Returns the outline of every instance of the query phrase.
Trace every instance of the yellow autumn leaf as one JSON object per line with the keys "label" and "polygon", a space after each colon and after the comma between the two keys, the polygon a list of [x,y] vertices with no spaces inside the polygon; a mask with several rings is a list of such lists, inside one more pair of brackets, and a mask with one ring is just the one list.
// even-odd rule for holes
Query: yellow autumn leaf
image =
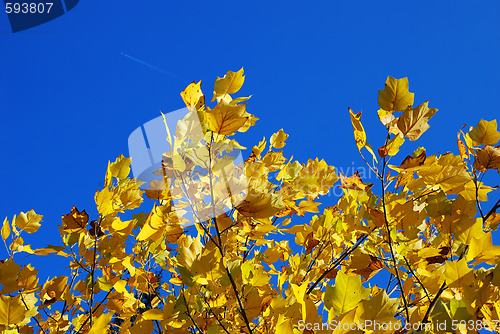
{"label": "yellow autumn leaf", "polygon": [[242,67],[239,71],[235,72],[231,71],[227,71],[226,75],[222,78],[218,77],[217,78],[214,85],[214,96],[212,102],[217,98],[222,96],[226,94],[233,94],[239,91],[242,86],[244,82],[245,76],[243,75],[244,71]]}
{"label": "yellow autumn leaf", "polygon": [[360,150],[365,146],[366,142],[366,134],[360,120],[361,118],[361,110],[360,112],[356,114],[349,108],[349,111],[352,124],[354,130],[354,134],[356,143],[358,150]]}
{"label": "yellow autumn leaf", "polygon": [[276,328],[276,332],[274,333],[285,334],[294,334],[292,320],[287,318],[285,318],[284,314],[279,314],[277,323]]}
{"label": "yellow autumn leaf", "polygon": [[205,108],[205,97],[201,90],[201,85],[202,81],[201,80],[197,83],[194,81],[187,86],[180,94],[187,107],[191,110],[195,110],[200,111]]}
{"label": "yellow autumn leaf", "polygon": [[382,290],[368,300],[364,300],[361,302],[356,310],[356,317],[364,321],[370,320],[373,322],[383,323],[387,323],[396,322],[394,315],[396,311],[399,304],[399,298],[389,298],[385,290]]}
{"label": "yellow autumn leaf", "polygon": [[213,109],[208,109],[206,115],[209,129],[216,133],[224,135],[229,135],[239,130],[246,122],[248,118],[248,115],[245,110],[246,106],[246,103],[237,105],[230,105],[224,101],[220,101]]}
{"label": "yellow autumn leaf", "polygon": [[20,273],[22,266],[15,263],[13,259],[9,258],[4,262],[0,262],[0,285],[3,287],[1,291],[2,294],[10,293],[18,290],[18,274]]}
{"label": "yellow autumn leaf", "polygon": [[158,309],[151,309],[142,313],[142,318],[145,320],[162,320],[166,318],[166,316],[162,310]]}
{"label": "yellow autumn leaf", "polygon": [[405,139],[404,140],[404,136],[398,134],[392,138],[387,144],[386,147],[388,151],[388,155],[393,156],[395,156],[399,151],[400,146],[404,143]]}
{"label": "yellow autumn leaf", "polygon": [[110,168],[111,175],[119,179],[125,179],[129,175],[130,171],[131,158],[126,158],[122,155],[119,155],[115,161],[115,162],[111,163],[109,168]]}
{"label": "yellow autumn leaf", "polygon": [[147,219],[145,223],[137,237],[137,241],[143,241],[149,239],[153,240],[157,240],[163,233],[166,227],[161,210],[161,209],[155,206],[150,214]]}
{"label": "yellow autumn leaf", "polygon": [[113,314],[114,313],[111,312],[103,314],[96,319],[92,326],[92,327],[88,333],[89,334],[102,334],[107,333],[109,332],[110,324]]}
{"label": "yellow autumn leaf", "polygon": [[127,282],[124,280],[119,280],[113,284],[114,289],[119,293],[127,294],[128,292],[126,288]]}
{"label": "yellow autumn leaf", "polygon": [[357,275],[355,276],[349,276],[339,271],[335,279],[335,284],[333,287],[329,285],[327,287],[324,296],[324,301],[325,307],[329,309],[333,308],[336,315],[341,315],[355,308],[361,300],[367,298],[369,294],[369,290],[363,287],[361,283],[361,277]]}
{"label": "yellow autumn leaf", "polygon": [[306,294],[307,284],[303,282],[300,286],[295,284],[291,284],[292,292],[293,292],[298,303],[301,304],[302,318],[306,323],[313,323],[318,322],[317,310],[314,303],[308,294]]}
{"label": "yellow autumn leaf", "polygon": [[491,121],[487,121],[483,119],[481,119],[477,126],[471,129],[468,134],[472,140],[479,144],[484,145],[495,145],[499,141],[500,137],[500,133],[497,129],[497,123],[496,119]]}
{"label": "yellow autumn leaf", "polygon": [[270,194],[259,193],[251,189],[245,198],[237,207],[238,212],[247,217],[252,217],[257,219],[262,218],[267,218],[272,216],[276,214],[280,210],[284,209],[283,203],[280,201],[278,196],[274,196]]}
{"label": "yellow autumn leaf", "polygon": [[11,325],[15,325],[23,321],[26,313],[26,309],[21,300],[20,295],[18,295],[13,297],[5,295],[0,295],[0,325],[4,325],[7,326]]}
{"label": "yellow autumn leaf", "polygon": [[372,155],[374,160],[377,161],[375,154],[372,149],[368,142],[366,140],[366,134],[362,124],[360,120],[362,112],[360,111],[359,113],[355,114],[354,113],[351,109],[352,108],[348,108],[350,115],[351,121],[353,128],[356,144],[359,152],[364,146]]}
{"label": "yellow autumn leaf", "polygon": [[456,288],[465,286],[469,284],[474,278],[472,270],[468,267],[466,258],[456,261],[447,261],[445,267],[445,271],[444,275],[446,283],[449,287]]}
{"label": "yellow autumn leaf", "polygon": [[117,204],[116,206],[115,190],[113,189],[104,188],[102,191],[97,190],[94,197],[97,207],[99,213],[104,216],[115,212],[119,210],[119,206]]}
{"label": "yellow autumn leaf", "polygon": [[11,231],[10,226],[10,225],[9,221],[5,217],[1,230],[1,235],[4,241],[9,237]]}
{"label": "yellow autumn leaf", "polygon": [[481,172],[485,172],[489,169],[500,169],[500,148],[494,147],[487,145],[483,149],[477,150],[476,154],[477,154],[474,164],[474,167]]}
{"label": "yellow autumn leaf", "polygon": [[496,264],[498,259],[500,256],[500,246],[492,244],[492,235],[490,231],[486,233],[481,231],[474,236],[470,242],[469,250],[466,256],[467,261],[474,261],[474,263],[478,263],[485,262],[489,264]]}
{"label": "yellow autumn leaf", "polygon": [[270,141],[271,147],[276,147],[274,148],[280,149],[284,147],[285,145],[285,140],[290,136],[284,132],[283,129],[280,129],[279,131],[271,136]]}
{"label": "yellow autumn leaf", "polygon": [[62,216],[63,230],[67,233],[80,233],[85,231],[88,223],[89,217],[85,210],[80,212],[74,205],[70,213]]}
{"label": "yellow autumn leaf", "polygon": [[43,215],[37,215],[33,209],[26,213],[22,212],[16,217],[15,221],[15,225],[22,230],[27,232],[30,233],[35,233],[41,225],[39,222],[43,219]]}
{"label": "yellow autumn leaf", "polygon": [[412,106],[414,101],[414,93],[409,93],[409,84],[407,78],[396,79],[390,76],[389,75],[386,81],[384,90],[379,90],[378,97],[378,103],[381,108],[387,111],[404,111],[408,106]]}
{"label": "yellow autumn leaf", "polygon": [[398,120],[397,125],[402,134],[412,141],[417,140],[426,130],[430,128],[428,120],[439,110],[434,108],[428,108],[428,100],[415,108],[409,108],[400,116]]}
{"label": "yellow autumn leaf", "polygon": [[467,147],[463,141],[461,140],[460,136],[460,132],[458,132],[457,135],[457,145],[459,150],[460,156],[464,159],[468,158]]}
{"label": "yellow autumn leaf", "polygon": [[373,183],[363,183],[358,170],[355,173],[348,177],[341,173],[340,172],[341,187],[345,189],[351,189],[365,191],[369,190],[373,185]]}
{"label": "yellow autumn leaf", "polygon": [[124,259],[123,259],[122,263],[125,268],[127,268],[131,276],[134,276],[136,272],[136,269],[134,265],[133,260],[133,259],[129,256]]}

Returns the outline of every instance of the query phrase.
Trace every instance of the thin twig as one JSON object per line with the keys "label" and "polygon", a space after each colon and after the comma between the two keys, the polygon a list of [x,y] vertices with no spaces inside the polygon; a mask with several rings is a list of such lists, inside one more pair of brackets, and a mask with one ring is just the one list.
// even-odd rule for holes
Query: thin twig
{"label": "thin twig", "polygon": [[[212,131],[210,144],[208,149],[209,157],[209,176],[211,196],[211,200],[213,221],[217,235],[218,241],[219,243],[218,248],[220,253],[223,259],[225,257],[225,253],[223,249],[221,235],[216,219],[215,205],[213,187],[212,157],[212,149],[213,139],[214,134]],[[224,265],[227,274],[239,305],[240,311],[249,332],[251,334],[253,333],[246,313],[244,309],[243,304],[239,295],[237,287],[233,277],[228,267]]]}
{"label": "thin twig", "polygon": [[[93,259],[93,263],[91,269],[91,287],[90,306],[91,311],[93,307],[94,283],[94,278],[96,263],[97,242],[98,238],[98,231],[100,231],[101,216],[99,216],[98,221],[99,219],[99,223],[96,222],[94,225],[94,240]],[[89,316],[90,318],[90,322],[89,324],[91,328],[92,326],[92,320],[93,312],[91,312]]]}
{"label": "thin twig", "polygon": [[422,288],[429,301],[430,303],[431,301],[431,299],[426,288],[425,287],[411,267],[410,263],[409,262],[405,256],[403,256],[403,258],[405,261],[410,272],[416,279],[418,283]]}
{"label": "thin twig", "polygon": [[[33,317],[35,320],[40,329],[44,334],[46,333],[44,329],[42,327],[38,319],[36,318],[38,317]],[[27,311],[29,311],[29,309],[27,305],[24,300],[22,291],[20,294],[20,296],[22,301]]]}
{"label": "thin twig", "polygon": [[[357,242],[357,243],[346,250],[334,261],[331,267],[324,272],[323,273],[313,284],[307,291],[306,294],[309,295],[320,282],[332,271],[339,265],[342,263],[345,258],[349,255],[357,248],[367,239],[369,235],[368,234],[364,234]],[[374,230],[373,228],[372,231]]]}
{"label": "thin twig", "polygon": [[[111,288],[104,297],[95,307],[93,310],[91,310],[90,314],[92,314],[96,312],[98,308],[102,305],[109,295],[113,290],[113,288]],[[79,333],[89,320],[90,319],[90,315],[89,317],[87,317],[83,324],[80,327],[76,333],[77,334]]]}
{"label": "thin twig", "polygon": [[204,333],[198,326],[195,321],[192,317],[189,310],[189,307],[184,294],[184,291],[182,291],[182,295],[184,303],[186,307],[186,312],[188,316],[196,328],[200,333]]}
{"label": "thin twig", "polygon": [[[382,183],[382,203],[384,216],[385,224],[387,231],[388,240],[391,256],[392,257],[397,281],[405,309],[407,324],[410,320],[409,313],[406,297],[403,291],[403,286],[399,272],[398,266],[393,248],[391,235],[391,231],[389,225],[387,214],[385,196],[385,182],[383,177],[381,181]],[[385,156],[383,159],[382,174],[385,177],[386,159]]]}

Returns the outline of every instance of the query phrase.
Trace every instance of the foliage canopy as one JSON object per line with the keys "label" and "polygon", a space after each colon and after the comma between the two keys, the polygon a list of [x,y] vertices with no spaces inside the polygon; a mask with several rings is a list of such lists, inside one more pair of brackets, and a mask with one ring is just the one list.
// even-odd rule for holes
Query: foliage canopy
{"label": "foliage canopy", "polygon": [[[148,189],[142,191],[140,182],[129,176],[131,159],[121,156],[108,164],[103,188],[94,193],[98,216],[93,219],[75,207],[61,217],[61,245],[34,250],[23,242],[22,233],[35,233],[41,226],[42,216],[32,210],[4,220],[1,233],[10,257],[0,262],[0,328],[7,333],[230,333],[449,333],[475,333],[482,327],[496,331],[500,313],[500,246],[492,245],[491,231],[498,228],[500,202],[488,203],[488,194],[495,189],[482,183],[484,173],[500,172],[500,137],[496,121],[481,121],[467,132],[458,131],[458,154],[428,155],[424,148],[419,148],[398,165],[390,163],[406,140],[415,141],[429,128],[428,122],[437,111],[426,102],[414,107],[414,94],[409,92],[408,80],[389,77],[378,96],[378,117],[387,130],[383,145],[375,152],[369,143],[359,114],[349,109],[356,145],[363,159],[376,175],[378,186],[363,181],[358,172],[347,177],[319,158],[302,163],[284,156],[283,150],[288,136],[282,129],[253,147],[243,166],[228,166],[236,170],[229,174],[225,173],[227,165],[219,153],[241,147],[233,138],[235,132],[246,132],[259,119],[246,111],[248,97],[233,98],[243,85],[245,77],[242,69],[215,80],[211,109],[206,103],[200,82],[191,84],[180,94],[190,112],[168,136],[169,150],[159,174],[162,181],[152,181]],[[17,264],[13,257],[20,252],[41,256],[61,256],[67,259],[72,275],[55,277],[41,284],[34,266]],[[343,193],[335,205],[320,211],[318,199],[337,185]],[[201,122],[203,133],[198,140],[187,143],[186,136],[194,121]],[[184,182],[196,172],[196,167],[208,161],[207,172],[195,184]],[[298,223],[293,217],[315,214],[308,222]],[[372,278],[378,273],[388,278],[384,286]],[[130,210],[141,208],[147,212],[128,214]],[[186,154],[179,154],[179,148],[187,145]],[[363,147],[371,154],[365,159]]]}

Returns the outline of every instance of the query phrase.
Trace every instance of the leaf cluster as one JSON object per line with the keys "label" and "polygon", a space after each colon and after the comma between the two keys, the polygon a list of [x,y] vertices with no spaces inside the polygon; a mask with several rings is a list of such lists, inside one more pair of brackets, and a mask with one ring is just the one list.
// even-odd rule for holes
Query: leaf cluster
{"label": "leaf cluster", "polygon": [[[168,149],[155,179],[144,190],[140,181],[130,177],[131,159],[121,156],[108,164],[103,185],[94,195],[98,216],[92,217],[75,207],[61,217],[59,245],[36,249],[24,243],[22,233],[37,233],[43,217],[32,210],[5,220],[0,232],[10,257],[0,262],[0,329],[7,333],[275,333],[395,333],[394,328],[411,327],[398,332],[457,333],[476,333],[481,327],[494,326],[500,318],[500,246],[492,244],[491,231],[498,229],[500,200],[492,205],[487,199],[496,188],[482,183],[485,173],[500,173],[500,134],[495,121],[482,121],[467,132],[458,131],[458,154],[430,155],[421,147],[397,164],[389,164],[406,140],[415,141],[430,128],[428,122],[438,110],[428,107],[429,101],[414,107],[414,94],[409,92],[408,80],[389,77],[378,96],[378,117],[388,133],[376,153],[369,144],[360,116],[349,109],[356,146],[367,165],[376,173],[378,185],[363,181],[359,172],[346,176],[318,157],[301,163],[283,152],[288,136],[282,129],[252,147],[250,156],[239,165],[226,154],[243,148],[233,137],[255,125],[258,118],[246,110],[249,97],[234,97],[246,80],[242,69],[215,80],[212,105],[207,105],[200,83],[192,82],[180,95],[190,111],[171,133],[166,123]],[[29,264],[22,265],[15,262],[17,253],[66,258],[71,273],[40,282],[37,270]],[[319,210],[319,200],[337,186],[343,193],[333,206]],[[454,321],[473,322],[475,327],[453,327]],[[384,286],[372,277],[388,277]],[[364,158],[363,147],[370,153],[371,159]],[[325,328],[324,324],[340,324],[335,328]],[[375,329],[374,323],[387,325]]]}

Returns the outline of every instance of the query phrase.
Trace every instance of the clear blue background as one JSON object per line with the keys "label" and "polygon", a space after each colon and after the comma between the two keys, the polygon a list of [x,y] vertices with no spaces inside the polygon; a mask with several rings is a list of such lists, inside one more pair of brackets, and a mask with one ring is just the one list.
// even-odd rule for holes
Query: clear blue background
{"label": "clear blue background", "polygon": [[[0,111],[2,118],[0,137],[0,219],[33,209],[45,217],[37,237],[25,236],[25,241],[35,248],[61,243],[57,226],[74,205],[96,216],[93,198],[96,190],[102,188],[107,162],[120,154],[128,155],[127,138],[136,127],[164,113],[184,106],[179,94],[191,81],[203,79],[203,89],[209,100],[212,96],[212,85],[216,77],[243,67],[247,76],[241,95],[253,95],[247,110],[260,118],[255,127],[236,138],[248,148],[282,128],[289,134],[285,154],[303,162],[308,158],[320,157],[341,170],[364,166],[357,152],[347,109],[362,110],[369,141],[375,149],[383,144],[384,130],[377,117],[377,90],[383,88],[387,76],[408,77],[416,105],[430,99],[430,106],[440,109],[430,122],[431,127],[418,142],[406,142],[402,153],[393,160],[399,164],[407,154],[419,146],[425,146],[430,154],[456,150],[456,133],[466,123],[474,125],[481,119],[498,119],[500,3],[496,1],[384,1],[342,1],[230,2],[136,1],[84,0],[62,17],[24,32],[11,33],[6,14],[0,12]],[[125,57],[122,52],[161,69],[156,70]],[[491,170],[490,186],[500,183],[497,175]],[[0,247],[0,258],[6,258],[6,251]]]}

